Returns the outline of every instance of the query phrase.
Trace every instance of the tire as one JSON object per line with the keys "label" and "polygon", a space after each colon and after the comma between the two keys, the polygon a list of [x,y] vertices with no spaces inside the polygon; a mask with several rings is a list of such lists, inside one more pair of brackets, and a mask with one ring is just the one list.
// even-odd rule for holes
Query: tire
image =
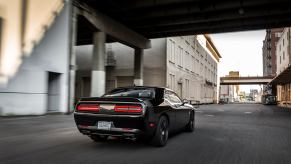
{"label": "tire", "polygon": [[103,142],[107,140],[108,136],[104,136],[94,135],[90,135],[92,136],[88,136],[95,142]]}
{"label": "tire", "polygon": [[162,147],[166,145],[168,139],[169,131],[169,123],[168,119],[164,116],[161,116],[158,123],[155,134],[154,135],[151,141],[151,143],[153,146]]}
{"label": "tire", "polygon": [[193,132],[195,129],[195,116],[193,112],[192,112],[190,116],[188,124],[186,126],[185,131],[189,132]]}

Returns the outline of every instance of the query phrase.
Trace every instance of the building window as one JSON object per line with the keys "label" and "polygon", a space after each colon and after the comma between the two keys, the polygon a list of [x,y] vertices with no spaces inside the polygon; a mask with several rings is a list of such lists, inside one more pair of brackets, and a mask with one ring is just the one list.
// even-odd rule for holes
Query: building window
{"label": "building window", "polygon": [[285,60],[285,52],[283,50],[283,60]]}
{"label": "building window", "polygon": [[207,75],[207,66],[205,64],[204,72],[204,76],[206,79]]}
{"label": "building window", "polygon": [[178,57],[178,64],[180,67],[184,67],[182,66],[183,58],[183,48],[179,46]]}
{"label": "building window", "polygon": [[190,89],[189,86],[190,88],[190,83],[189,79],[185,79],[185,88],[186,86],[185,91],[185,96],[188,100],[189,97],[189,93]]}
{"label": "building window", "polygon": [[194,57],[192,55],[191,60],[192,58],[191,63],[191,72],[194,72],[195,68],[194,68],[196,64],[195,63],[196,61]]}
{"label": "building window", "polygon": [[189,67],[191,61],[190,60],[190,56],[189,52],[185,51],[185,60],[184,61],[185,65],[185,69],[189,70],[189,69],[190,65]]}
{"label": "building window", "polygon": [[169,61],[173,63],[175,63],[175,42],[174,41],[170,39],[169,42]]}
{"label": "building window", "polygon": [[169,88],[173,90],[175,90],[175,75],[171,74],[169,74]]}
{"label": "building window", "polygon": [[199,74],[199,61],[200,60],[196,59],[195,70],[194,72],[198,74]]}
{"label": "building window", "polygon": [[280,57],[280,65],[281,63],[281,55]]}

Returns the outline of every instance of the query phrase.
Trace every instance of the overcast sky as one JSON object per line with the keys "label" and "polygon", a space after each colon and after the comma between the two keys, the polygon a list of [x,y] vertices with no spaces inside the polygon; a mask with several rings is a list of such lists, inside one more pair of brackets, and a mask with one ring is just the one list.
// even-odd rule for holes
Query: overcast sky
{"label": "overcast sky", "polygon": [[[212,39],[218,50],[222,56],[222,58],[219,64],[219,68],[218,72],[219,76],[223,76],[228,75],[228,71],[239,71],[241,76],[258,76],[256,75],[262,76],[263,72],[262,63],[262,50],[263,42],[266,33],[265,30],[260,30],[256,31],[250,31],[242,32],[228,33],[214,34],[210,35]],[[241,90],[249,92],[250,88],[260,88],[257,86],[251,85],[253,86],[240,86]]]}

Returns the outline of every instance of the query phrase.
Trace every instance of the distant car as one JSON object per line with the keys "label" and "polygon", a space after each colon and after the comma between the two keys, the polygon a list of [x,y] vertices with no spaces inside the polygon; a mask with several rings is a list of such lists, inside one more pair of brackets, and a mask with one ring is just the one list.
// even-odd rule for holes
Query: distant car
{"label": "distant car", "polygon": [[276,97],[277,96],[271,95],[263,95],[261,98],[262,104],[267,105],[276,105],[277,104]]}
{"label": "distant car", "polygon": [[225,104],[226,102],[226,100],[222,99],[220,99],[219,102],[219,104]]}
{"label": "distant car", "polygon": [[89,136],[93,140],[97,142],[98,141],[106,140],[109,136],[114,136],[128,138],[137,138],[146,139],[156,146],[164,146],[167,142],[169,133],[171,133],[182,129],[189,132],[193,132],[195,124],[195,111],[192,105],[188,104],[186,100],[182,101],[174,92],[166,88],[154,87],[124,87],[115,89],[107,93],[101,97],[97,97],[81,98],[77,104],[74,114],[75,121],[78,128],[81,133]]}

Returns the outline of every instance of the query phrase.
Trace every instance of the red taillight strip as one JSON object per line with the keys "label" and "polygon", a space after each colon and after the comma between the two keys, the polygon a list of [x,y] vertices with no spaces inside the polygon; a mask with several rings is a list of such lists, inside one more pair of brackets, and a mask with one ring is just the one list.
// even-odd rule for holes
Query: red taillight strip
{"label": "red taillight strip", "polygon": [[100,109],[100,108],[99,104],[81,104],[77,106],[77,110],[80,111],[99,111]]}
{"label": "red taillight strip", "polygon": [[125,113],[123,112],[128,113],[138,113],[142,112],[142,107],[140,106],[128,105],[124,106],[126,105],[116,105],[114,111],[116,112]]}

